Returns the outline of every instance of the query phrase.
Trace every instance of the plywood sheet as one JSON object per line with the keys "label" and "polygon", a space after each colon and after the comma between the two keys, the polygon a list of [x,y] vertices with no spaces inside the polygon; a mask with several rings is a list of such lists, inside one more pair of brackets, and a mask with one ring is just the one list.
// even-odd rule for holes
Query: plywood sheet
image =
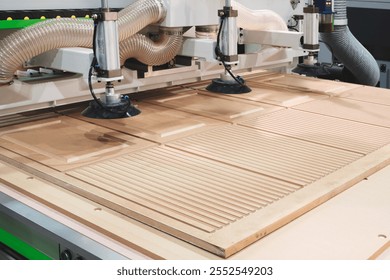
{"label": "plywood sheet", "polygon": [[225,123],[214,119],[199,116],[165,107],[143,102],[138,102],[134,104],[141,110],[141,114],[130,118],[115,119],[107,120],[86,118],[80,114],[81,109],[74,113],[68,114],[69,116],[105,127],[146,139],[160,143],[163,143],[196,133],[204,131]]}
{"label": "plywood sheet", "polygon": [[152,143],[111,130],[100,127],[63,116],[58,116],[28,123],[23,125],[18,125],[10,126],[0,129],[0,146],[7,148],[11,150],[16,150],[20,153],[37,161],[50,166],[59,170],[66,170],[81,165],[90,163],[95,161],[151,146]]}
{"label": "plywood sheet", "polygon": [[294,107],[294,109],[340,118],[363,123],[386,127],[390,129],[389,106],[385,105],[367,102],[360,101],[344,98],[332,98],[328,100],[320,100],[311,102],[304,104],[299,105]]}
{"label": "plywood sheet", "polygon": [[290,109],[287,109],[249,120],[240,123],[241,125],[304,140],[358,153],[367,154],[387,144],[390,139],[390,129],[373,125],[312,113]]}

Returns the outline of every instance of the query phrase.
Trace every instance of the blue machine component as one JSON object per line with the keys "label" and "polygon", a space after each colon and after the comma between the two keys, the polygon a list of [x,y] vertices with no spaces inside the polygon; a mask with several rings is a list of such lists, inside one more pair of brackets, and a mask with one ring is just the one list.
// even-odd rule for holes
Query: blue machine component
{"label": "blue machine component", "polygon": [[333,0],[314,0],[314,4],[319,10],[319,20],[320,24],[319,29],[320,32],[324,32],[326,33],[333,32],[334,28],[334,15],[333,4]]}
{"label": "blue machine component", "polygon": [[333,14],[333,1],[331,0],[316,0],[315,3],[315,7],[316,5],[319,9],[320,14]]}

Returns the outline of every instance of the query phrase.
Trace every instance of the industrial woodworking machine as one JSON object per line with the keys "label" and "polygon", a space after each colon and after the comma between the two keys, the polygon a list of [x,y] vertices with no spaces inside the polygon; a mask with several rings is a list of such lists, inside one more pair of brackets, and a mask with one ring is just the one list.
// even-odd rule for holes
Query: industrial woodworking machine
{"label": "industrial woodworking machine", "polygon": [[[280,219],[252,232],[252,216],[283,204],[280,199],[288,192],[304,194],[296,190],[333,173],[333,166],[343,167],[376,149],[361,150],[336,146],[325,141],[300,134],[273,141],[272,135],[283,136],[287,131],[272,131],[265,135],[254,134],[250,120],[285,113],[305,113],[308,120],[323,114],[302,108],[306,103],[340,95],[356,88],[368,90],[379,82],[379,68],[373,57],[356,39],[348,29],[346,1],[330,0],[297,1],[196,0],[135,0],[33,1],[21,0],[1,4],[0,14],[0,169],[0,256],[6,258],[101,259],[178,258],[295,258],[281,249],[272,247],[275,241],[281,244],[302,231],[300,221],[284,226],[292,220]],[[272,163],[265,163],[264,168],[239,162],[247,151],[237,147],[238,162],[218,157],[217,152],[197,147],[197,141],[191,143],[192,131],[207,135],[198,142],[205,143],[220,133],[217,142],[238,139],[246,133],[259,141],[248,147],[255,154],[260,153],[270,143],[279,143],[280,150],[301,149],[340,155],[324,167],[331,156],[313,158],[325,173],[320,175],[303,159],[302,165],[317,175],[295,178],[300,171],[279,171],[295,164],[276,163],[277,176],[267,172]],[[353,256],[335,255],[335,258],[355,258],[377,257],[385,251],[390,233],[385,226],[382,232],[378,232],[374,250]],[[203,198],[193,190],[177,191],[195,181],[198,189],[207,188],[200,175],[205,165],[213,172],[210,193],[228,191],[213,199],[206,189],[202,191]],[[319,204],[362,180],[361,173],[332,192],[312,199]],[[222,173],[235,174],[239,182],[248,182],[249,186],[235,193]],[[252,200],[251,184],[259,186],[270,180],[280,191],[270,187],[260,190],[266,197]],[[334,61],[326,65],[319,61],[320,42],[333,52]],[[312,201],[286,215],[293,219],[314,208]],[[120,180],[122,170],[128,182],[111,189],[101,187],[102,182]],[[363,121],[351,119],[354,125],[344,124],[345,116],[329,116],[324,122],[336,119],[347,128],[356,127]],[[128,165],[98,166],[105,161],[113,164],[114,157],[123,162],[125,153],[130,153]],[[229,230],[238,237],[231,240],[219,240],[219,230]],[[158,175],[161,188],[152,189],[155,183],[143,181]],[[298,258],[331,258],[326,254],[294,256]],[[385,138],[387,130],[375,122],[379,132]],[[255,242],[272,231],[276,232],[259,244]],[[384,168],[388,160],[384,159],[373,170]],[[132,229],[129,235],[121,232],[121,225]],[[171,206],[163,197],[176,195]],[[327,203],[317,217],[326,217]],[[240,226],[244,232],[248,224],[247,234],[233,230]],[[187,163],[192,168],[194,179],[185,167]],[[165,157],[170,169],[158,161]],[[129,191],[126,184],[132,187],[139,184],[140,188]],[[316,225],[306,214],[307,224]],[[341,206],[349,198],[340,196]],[[278,177],[289,173],[293,175],[287,179]],[[105,176],[107,169],[116,177]],[[139,175],[130,179],[130,171]],[[95,205],[91,214],[87,205]],[[228,202],[217,202],[224,196]],[[84,170],[89,166],[97,172]],[[219,183],[227,187],[218,190]],[[292,239],[293,244],[305,244]],[[302,149],[303,142],[311,145]],[[377,150],[388,143],[380,143]],[[187,183],[180,182],[186,176]]]}

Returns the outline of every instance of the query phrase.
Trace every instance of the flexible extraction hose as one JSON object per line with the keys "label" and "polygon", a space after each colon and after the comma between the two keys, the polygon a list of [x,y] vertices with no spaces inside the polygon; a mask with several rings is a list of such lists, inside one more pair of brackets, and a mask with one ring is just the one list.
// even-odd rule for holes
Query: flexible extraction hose
{"label": "flexible extraction hose", "polygon": [[321,40],[330,47],[335,57],[343,63],[345,67],[351,72],[355,79],[355,82],[365,85],[376,86],[380,78],[380,71],[377,63],[372,55],[367,50],[354,36],[350,31],[347,25],[347,15],[346,0],[335,0],[334,4],[335,10],[335,30],[331,33],[321,33]]}
{"label": "flexible extraction hose", "polygon": [[[12,81],[14,74],[16,70],[23,67],[23,63],[29,59],[44,52],[57,48],[68,47],[92,47],[93,27],[93,21],[85,19],[51,19],[39,23],[18,31],[8,36],[0,41],[0,83],[7,83]],[[122,41],[132,36],[148,25],[163,20],[166,14],[165,4],[163,0],[140,0],[119,11],[118,18],[119,40]],[[146,45],[142,47],[148,48]]]}
{"label": "flexible extraction hose", "polygon": [[74,47],[74,46],[90,48],[92,45],[93,24],[90,20],[84,19],[74,20],[76,19],[51,19],[36,24],[32,26],[18,31],[8,36],[0,41],[0,83],[6,83],[12,80],[16,70],[23,67],[24,62],[33,57],[46,51],[62,47]]}
{"label": "flexible extraction hose", "polygon": [[135,58],[141,62],[148,65],[161,65],[173,59],[181,49],[183,41],[182,28],[174,28],[176,29],[164,30],[161,31],[159,40],[155,42],[145,36],[141,34],[136,34],[125,40],[121,42],[120,47],[120,60],[122,66],[126,59],[130,57]]}

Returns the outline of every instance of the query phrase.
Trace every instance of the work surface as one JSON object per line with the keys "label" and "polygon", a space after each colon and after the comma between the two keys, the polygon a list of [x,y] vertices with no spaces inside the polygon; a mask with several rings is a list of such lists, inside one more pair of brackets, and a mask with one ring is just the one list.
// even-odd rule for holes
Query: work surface
{"label": "work surface", "polygon": [[[288,245],[290,249],[280,255],[270,245],[277,241],[281,247],[289,244],[306,244],[308,253],[321,243],[317,238],[335,235],[329,246],[338,247],[336,258],[376,258],[388,248],[390,232],[390,197],[386,167],[390,162],[390,94],[387,90],[337,82],[264,72],[246,77],[252,93],[240,95],[221,95],[205,91],[208,82],[146,92],[132,95],[142,114],[132,118],[115,120],[84,119],[80,114],[85,104],[70,108],[59,108],[54,112],[27,113],[1,119],[0,140],[0,181],[10,189],[45,206],[122,245],[136,250],[151,258],[184,259],[221,258],[332,258],[331,254],[295,255],[292,250],[303,250],[302,246]],[[350,230],[334,233],[335,223],[351,222]],[[355,240],[355,246],[362,246],[355,252],[345,252],[348,244],[340,240]],[[306,232],[296,231],[300,219],[306,219]],[[316,212],[317,216],[311,221],[310,215]],[[367,239],[359,238],[363,232]]]}

